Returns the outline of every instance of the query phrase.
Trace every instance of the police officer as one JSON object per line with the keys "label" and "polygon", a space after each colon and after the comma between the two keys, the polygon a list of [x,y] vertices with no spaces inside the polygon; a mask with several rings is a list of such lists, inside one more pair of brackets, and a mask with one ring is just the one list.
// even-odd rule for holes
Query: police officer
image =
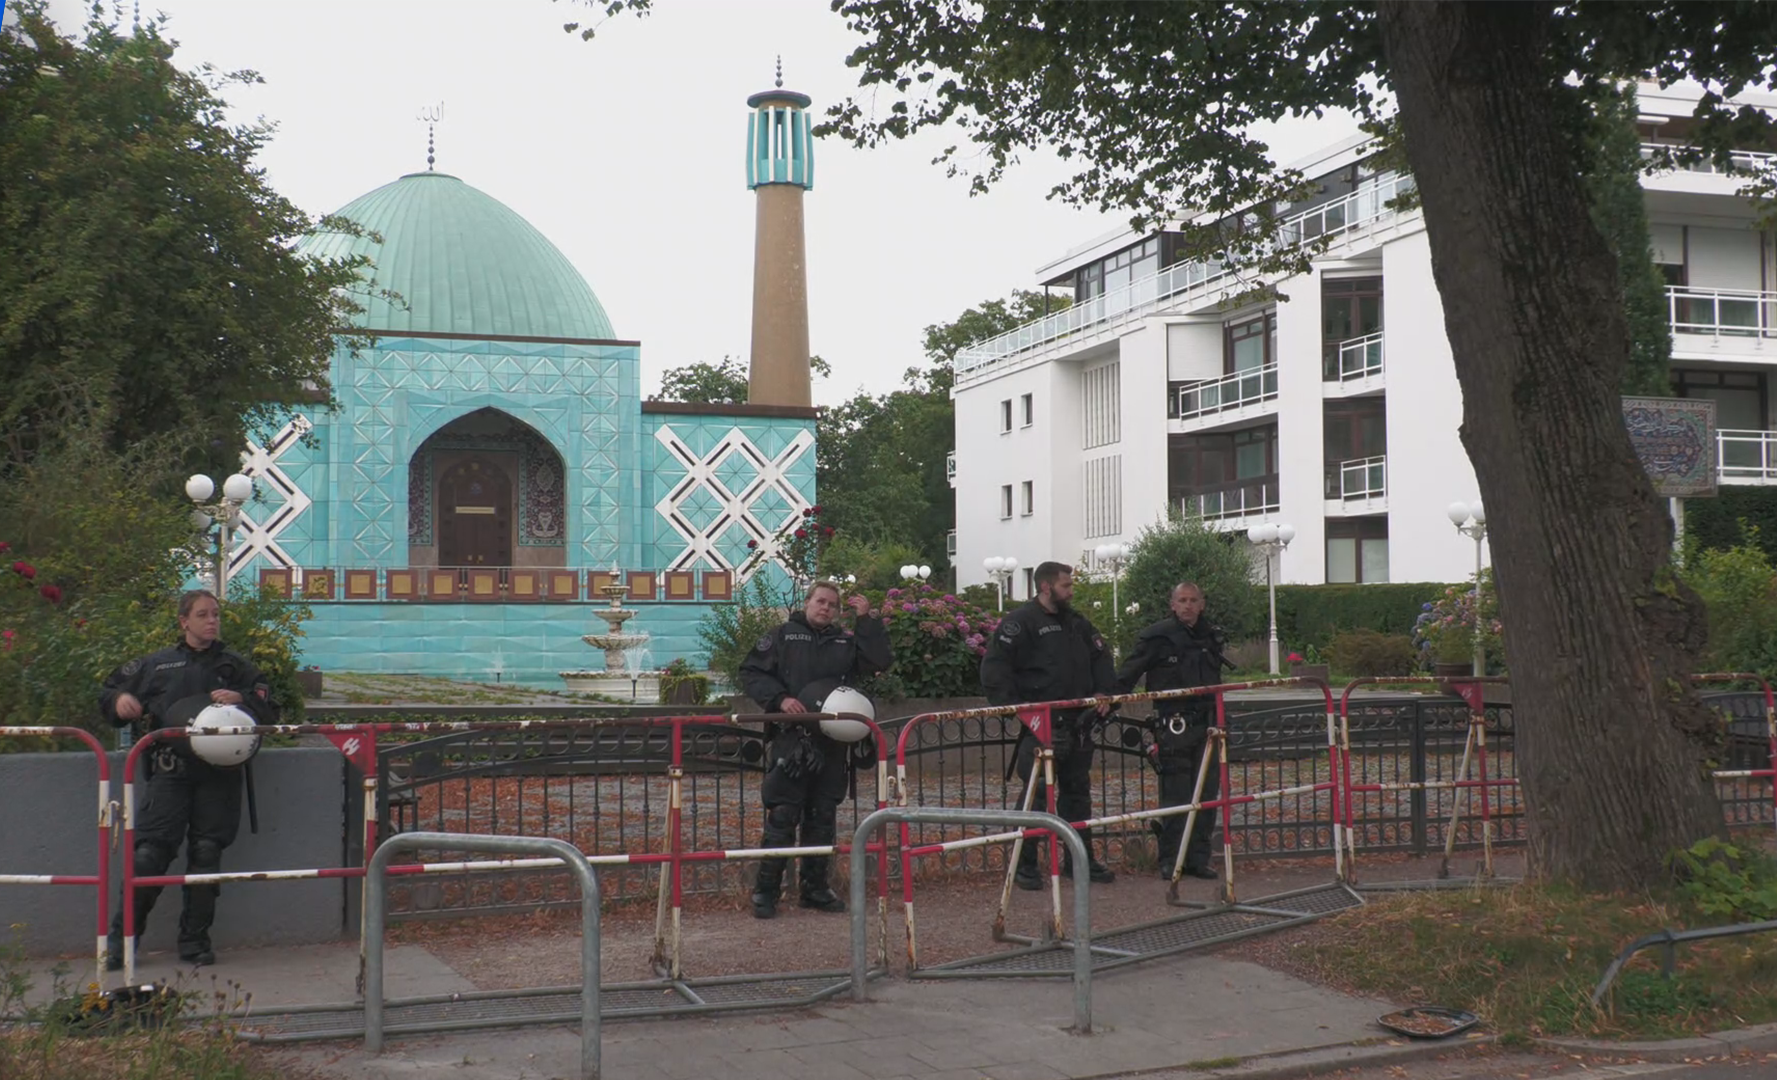
{"label": "police officer", "polygon": [[[856,617],[853,631],[836,622],[842,602],[838,584],[819,580],[807,591],[804,609],[758,641],[741,665],[740,679],[743,691],[771,713],[796,714],[819,711],[820,699],[838,685],[887,669],[892,661],[885,625],[871,613],[868,599],[853,595],[848,602]],[[836,838],[836,809],[845,796],[852,764],[874,763],[874,743],[868,738],[856,744],[841,744],[808,723],[768,724],[765,729],[769,767],[761,788],[767,816],[761,843],[765,847],[797,847],[800,825],[800,846],[829,846]],[[828,912],[845,912],[846,904],[829,886],[829,856],[803,856],[799,873],[800,906]],[[751,903],[756,918],[774,918],[787,860],[769,857],[760,863]]]}
{"label": "police officer", "polygon": [[[106,679],[100,698],[101,714],[119,728],[146,721],[146,730],[185,724],[208,705],[235,705],[249,712],[259,724],[275,723],[278,715],[263,674],[249,661],[220,642],[220,607],[215,594],[203,589],[184,592],[177,606],[182,637],[174,646],[124,664]],[[164,875],[182,844],[186,845],[187,873],[219,873],[221,854],[237,835],[241,808],[242,770],[212,766],[194,755],[187,740],[170,740],[150,750],[146,801],[137,814],[133,860],[136,876]],[[215,912],[215,885],[185,886],[177,946],[180,960],[202,965],[215,962],[209,935]],[[123,966],[123,921],[121,904],[108,936],[108,969],[117,970]],[[152,887],[136,889],[134,919],[137,936],[162,889]]]}
{"label": "police officer", "polygon": [[[1206,600],[1200,586],[1187,582],[1175,586],[1170,595],[1171,615],[1139,632],[1134,651],[1117,672],[1118,692],[1130,693],[1145,675],[1148,692],[1213,685],[1220,681],[1225,640],[1220,629],[1203,617]],[[1161,806],[1178,806],[1190,804],[1214,717],[1213,699],[1206,697],[1165,699],[1156,703],[1158,716],[1155,756]],[[1216,817],[1214,809],[1199,810],[1187,848],[1183,874],[1211,880],[1217,876],[1210,866],[1210,840]],[[1161,877],[1170,878],[1185,827],[1185,815],[1176,815],[1150,822],[1157,836]],[[1202,798],[1213,799],[1219,791],[1219,770],[1212,770],[1206,778]]]}
{"label": "police officer", "polygon": [[[1082,698],[1115,692],[1115,671],[1109,648],[1088,619],[1071,608],[1073,584],[1071,567],[1057,562],[1042,562],[1034,572],[1035,597],[1006,615],[993,634],[981,665],[981,681],[990,705],[1006,705]],[[1094,720],[1110,713],[1109,703],[1079,709],[1054,711],[1051,718],[1058,815],[1072,823],[1091,817],[1090,774]],[[1038,890],[1044,885],[1037,866],[1037,843],[1024,843],[1014,883],[1026,890]],[[1021,735],[1016,754],[1017,775],[1028,784],[1035,764],[1038,743],[1027,730]],[[1114,873],[1090,854],[1091,830],[1080,830],[1088,848],[1090,881],[1104,883],[1114,881]],[[1031,806],[1042,809],[1046,795],[1040,777]],[[1069,855],[1062,872],[1071,877],[1073,869]]]}

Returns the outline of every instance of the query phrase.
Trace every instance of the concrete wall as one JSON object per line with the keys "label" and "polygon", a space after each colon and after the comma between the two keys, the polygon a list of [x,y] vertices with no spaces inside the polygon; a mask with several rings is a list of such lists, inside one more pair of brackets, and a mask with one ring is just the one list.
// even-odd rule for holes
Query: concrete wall
{"label": "concrete wall", "polygon": [[[347,850],[346,763],[333,749],[266,749],[254,761],[260,831],[253,835],[243,819],[239,837],[223,856],[224,870],[293,869],[344,865]],[[91,875],[96,867],[96,764],[89,753],[0,754],[0,873]],[[345,928],[348,892],[356,894],[356,884],[335,880],[230,883],[223,887],[212,937],[217,949],[256,945],[317,943],[341,939]],[[24,944],[31,955],[90,955],[95,945],[95,890],[89,886],[0,886],[0,930],[22,923]],[[174,948],[181,900],[177,888],[164,891],[149,920],[142,942],[146,950]],[[124,854],[119,843],[111,852],[112,908],[115,912]],[[121,798],[122,754],[112,754],[112,799]],[[168,872],[183,872],[182,856]]]}

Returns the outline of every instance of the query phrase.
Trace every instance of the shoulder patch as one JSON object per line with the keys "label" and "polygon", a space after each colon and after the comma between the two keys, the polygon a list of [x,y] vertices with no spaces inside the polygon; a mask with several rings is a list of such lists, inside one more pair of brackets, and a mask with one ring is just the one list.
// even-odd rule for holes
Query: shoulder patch
{"label": "shoulder patch", "polygon": [[1093,644],[1094,648],[1101,651],[1106,647],[1102,636],[1095,635],[1093,639]]}
{"label": "shoulder patch", "polygon": [[122,666],[121,672],[126,678],[135,675],[143,665],[142,659],[132,659]]}
{"label": "shoulder patch", "polygon": [[1018,636],[1024,629],[1023,625],[1015,619],[1005,619],[1000,624],[999,629],[1002,635],[1009,639]]}
{"label": "shoulder patch", "polygon": [[770,650],[773,646],[773,638],[768,634],[762,636],[755,642],[755,651],[765,652]]}

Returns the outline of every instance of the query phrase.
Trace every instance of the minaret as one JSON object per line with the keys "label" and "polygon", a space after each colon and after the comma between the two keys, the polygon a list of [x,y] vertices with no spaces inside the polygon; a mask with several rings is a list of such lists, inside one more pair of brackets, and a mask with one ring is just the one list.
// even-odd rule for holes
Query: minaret
{"label": "minaret", "polygon": [[808,95],[783,89],[780,56],[775,89],[749,96],[747,183],[757,196],[753,310],[748,402],[754,405],[811,406],[806,265],[802,193],[812,187],[813,167]]}

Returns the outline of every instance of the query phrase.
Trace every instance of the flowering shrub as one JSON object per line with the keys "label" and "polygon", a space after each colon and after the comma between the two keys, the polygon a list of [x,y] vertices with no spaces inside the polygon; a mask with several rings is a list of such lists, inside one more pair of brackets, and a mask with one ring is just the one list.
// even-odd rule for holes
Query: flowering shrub
{"label": "flowering shrub", "polygon": [[867,689],[875,695],[887,697],[929,697],[974,696],[980,694],[979,666],[991,634],[996,630],[1000,617],[989,609],[921,582],[904,588],[893,588],[886,591],[880,609],[894,652],[894,662],[889,672],[874,679]]}
{"label": "flowering shrub", "polygon": [[[1413,630],[1413,640],[1422,664],[1428,667],[1435,662],[1461,662],[1469,659],[1473,654],[1476,622],[1474,584],[1450,585],[1439,599],[1424,604]],[[1503,628],[1499,616],[1498,600],[1491,567],[1482,571],[1480,580],[1482,640],[1490,670],[1504,669]]]}
{"label": "flowering shrub", "polygon": [[767,561],[774,562],[782,568],[792,581],[792,593],[799,594],[816,579],[824,551],[837,532],[836,528],[823,522],[824,508],[818,504],[804,509],[799,517],[790,519],[763,543],[757,540],[748,540],[749,556],[739,569],[739,577],[747,580]]}

